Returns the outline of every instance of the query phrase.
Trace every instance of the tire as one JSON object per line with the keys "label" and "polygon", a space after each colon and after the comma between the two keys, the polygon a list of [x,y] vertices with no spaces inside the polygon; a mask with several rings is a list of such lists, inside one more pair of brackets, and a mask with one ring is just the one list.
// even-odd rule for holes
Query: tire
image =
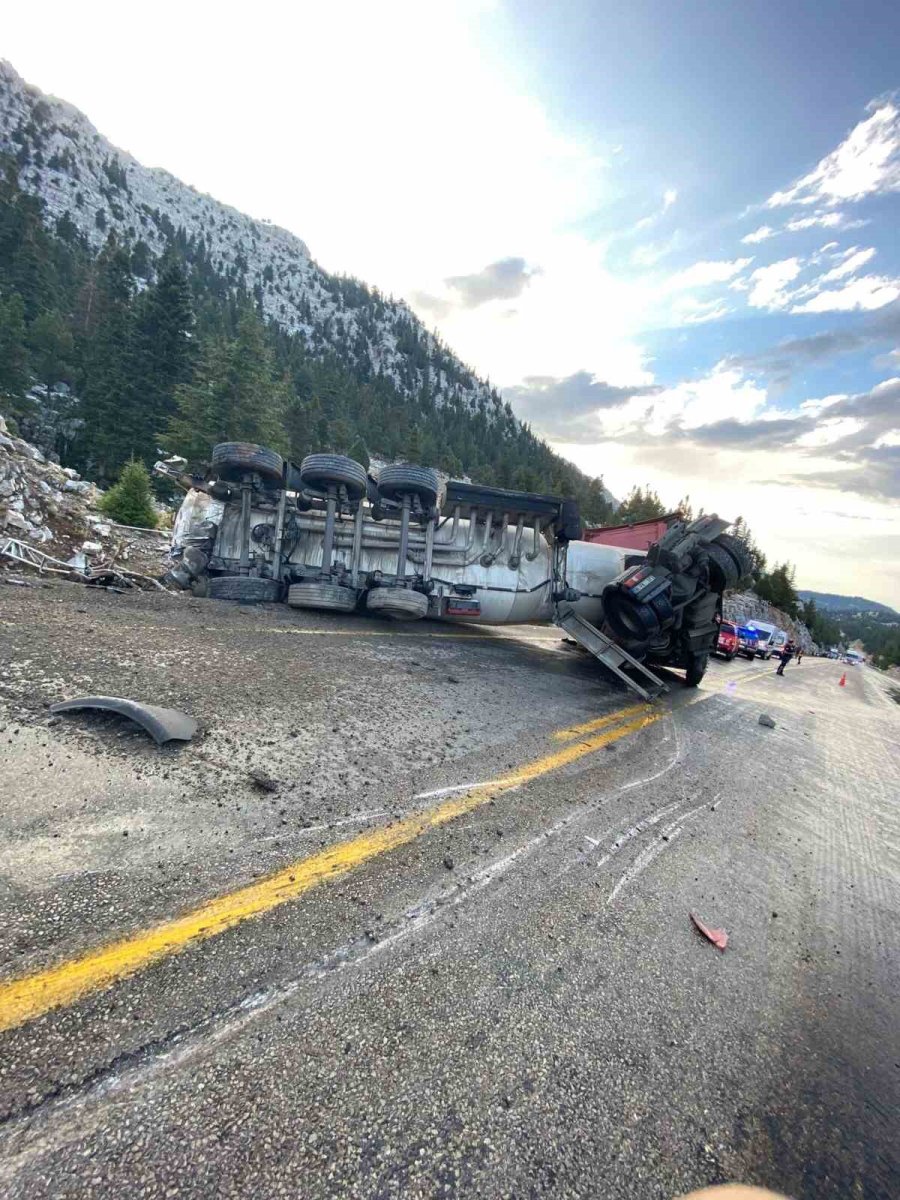
{"label": "tire", "polygon": [[236,601],[244,603],[261,603],[278,601],[282,585],[273,579],[250,576],[226,576],[209,577],[207,594],[210,598]]}
{"label": "tire", "polygon": [[291,585],[288,590],[287,603],[291,608],[306,609],[317,609],[341,612],[353,612],[357,603],[357,594],[354,589],[338,585],[319,582],[302,582]]}
{"label": "tire", "polygon": [[739,580],[751,574],[752,561],[743,542],[732,535],[724,533],[715,537],[714,542],[726,550],[736,564],[739,574]]}
{"label": "tire", "polygon": [[626,638],[618,635],[608,621],[604,620],[600,627],[603,634],[618,645],[633,657],[641,661],[645,658],[649,647],[649,639]]}
{"label": "tire", "polygon": [[709,563],[710,583],[714,591],[721,592],[735,587],[740,577],[739,568],[731,554],[723,547],[714,542],[707,547]]}
{"label": "tire", "polygon": [[405,494],[418,496],[429,507],[435,505],[440,488],[439,477],[433,469],[410,464],[400,464],[381,468],[378,479],[378,492],[380,497],[387,500],[395,500]]}
{"label": "tire", "polygon": [[685,686],[693,688],[698,686],[704,677],[708,665],[709,655],[706,651],[692,653],[688,656],[685,680]]}
{"label": "tire", "polygon": [[359,501],[367,495],[367,474],[364,467],[347,456],[329,453],[316,453],[305,456],[300,467],[300,478],[305,488],[320,493],[327,493],[329,485],[344,486],[351,501]]}
{"label": "tire", "polygon": [[284,461],[280,455],[271,450],[253,443],[245,442],[227,442],[216,445],[212,450],[211,466],[215,474],[222,479],[234,481],[248,473],[255,473],[272,483],[281,484],[284,470]]}
{"label": "tire", "polygon": [[615,587],[609,587],[604,591],[603,598],[604,619],[612,630],[616,639],[624,644],[631,642],[646,642],[653,638],[660,631],[660,620],[656,609],[649,604],[636,601],[627,593]]}
{"label": "tire", "polygon": [[428,598],[424,594],[399,587],[384,587],[371,590],[367,593],[366,606],[369,612],[397,619],[419,619],[424,617],[428,610]]}

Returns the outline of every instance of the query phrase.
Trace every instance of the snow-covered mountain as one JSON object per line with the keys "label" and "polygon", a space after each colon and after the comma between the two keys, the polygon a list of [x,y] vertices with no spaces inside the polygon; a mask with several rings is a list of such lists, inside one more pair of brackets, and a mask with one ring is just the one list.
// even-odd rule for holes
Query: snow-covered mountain
{"label": "snow-covered mountain", "polygon": [[176,235],[218,275],[258,296],[265,315],[288,331],[301,335],[314,355],[333,351],[358,372],[386,375],[408,396],[419,395],[424,386],[438,403],[452,398],[489,412],[500,405],[500,397],[444,347],[403,302],[391,300],[358,282],[332,276],[317,266],[304,242],[288,231],[250,217],[191,188],[164,170],[147,168],[108,142],[79,110],[28,85],[7,61],[0,60],[0,150],[18,163],[20,187],[42,200],[45,221],[52,228],[69,221],[99,250],[112,230],[127,243],[144,242],[150,263]]}

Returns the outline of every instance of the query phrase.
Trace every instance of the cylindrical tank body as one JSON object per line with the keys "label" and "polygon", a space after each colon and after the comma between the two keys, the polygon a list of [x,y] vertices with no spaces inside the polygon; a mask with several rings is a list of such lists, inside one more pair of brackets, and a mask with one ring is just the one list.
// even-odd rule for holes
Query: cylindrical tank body
{"label": "cylindrical tank body", "polygon": [[[554,558],[558,551],[533,525],[520,527],[493,521],[446,518],[435,531],[431,570],[432,595],[451,596],[459,586],[479,602],[480,614],[464,618],[468,623],[503,624],[549,621],[552,617],[554,588],[561,582],[554,579]],[[574,541],[561,554],[558,565],[565,570],[565,585],[581,594],[574,609],[591,622],[600,619],[602,588],[624,569],[624,557],[631,552],[618,547]],[[396,576],[400,526],[392,521],[373,521],[367,509],[364,515],[358,573],[361,583],[377,572],[386,580]],[[286,533],[284,570],[314,571],[322,566],[324,523],[322,514],[314,511],[292,515]],[[237,569],[241,548],[241,506],[228,503],[223,510],[217,505],[219,528],[213,562],[226,570]],[[351,571],[354,528],[353,517],[343,516],[337,521],[332,562],[333,569]],[[409,577],[423,574],[426,554],[426,532],[418,526],[411,527],[407,573]],[[250,527],[276,523],[275,506],[253,510]],[[251,556],[271,564],[272,550],[265,540],[256,539],[251,546]],[[203,520],[203,500],[193,493],[184,504],[190,508],[192,522]]]}

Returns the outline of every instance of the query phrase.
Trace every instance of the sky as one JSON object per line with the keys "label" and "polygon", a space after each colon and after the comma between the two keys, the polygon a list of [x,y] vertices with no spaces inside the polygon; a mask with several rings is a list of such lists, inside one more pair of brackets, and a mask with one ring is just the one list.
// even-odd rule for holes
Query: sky
{"label": "sky", "polygon": [[324,268],[357,276],[407,302],[554,447],[621,497],[634,483],[651,484],[672,507],[683,496],[726,517],[744,516],[770,560],[795,563],[798,587],[862,595],[900,607],[900,7],[889,2],[665,0],[439,0],[369,0],[129,5],[47,0],[4,14],[0,51],[28,81],[77,105],[114,144],[227,203],[296,232]]}

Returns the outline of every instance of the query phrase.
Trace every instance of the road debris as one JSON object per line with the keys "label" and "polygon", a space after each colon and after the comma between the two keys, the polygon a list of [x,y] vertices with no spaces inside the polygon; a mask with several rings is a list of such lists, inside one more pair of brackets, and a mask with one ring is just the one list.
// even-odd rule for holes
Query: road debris
{"label": "road debris", "polygon": [[700,933],[701,933],[714,945],[723,952],[726,948],[728,941],[728,935],[724,929],[716,929],[708,927],[694,912],[689,913],[691,920]]}
{"label": "road debris", "polygon": [[263,792],[272,793],[277,791],[279,786],[278,781],[259,768],[255,768],[249,772],[249,777],[254,786]]}
{"label": "road debris", "polygon": [[110,561],[103,560],[95,566],[89,566],[85,554],[95,555],[101,548],[99,543],[85,542],[82,552],[78,552],[67,561],[60,560],[16,538],[0,537],[0,558],[24,566],[33,568],[41,574],[48,573],[65,577],[72,581],[95,586],[110,587],[114,590],[125,590],[140,587],[136,580],[172,595],[157,579],[122,566],[115,561],[115,554]]}
{"label": "road debris", "polygon": [[764,713],[760,715],[758,723],[762,726],[774,729],[776,726],[776,721],[769,715]]}
{"label": "road debris", "polygon": [[51,705],[49,712],[56,714],[85,709],[109,710],[134,721],[145,729],[159,745],[171,740],[190,741],[199,727],[195,719],[178,710],[145,704],[122,698],[107,696],[84,696]]}

